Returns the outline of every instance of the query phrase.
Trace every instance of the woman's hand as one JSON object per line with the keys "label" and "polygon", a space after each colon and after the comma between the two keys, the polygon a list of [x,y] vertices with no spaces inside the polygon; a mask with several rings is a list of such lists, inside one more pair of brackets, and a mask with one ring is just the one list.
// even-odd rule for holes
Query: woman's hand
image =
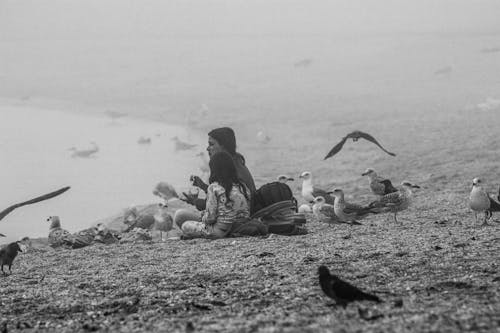
{"label": "woman's hand", "polygon": [[205,184],[201,178],[195,175],[192,175],[190,178],[191,183],[192,181],[192,185],[199,188],[205,192],[207,191],[208,186],[206,183]]}
{"label": "woman's hand", "polygon": [[189,204],[194,205],[195,205],[195,203],[198,198],[198,194],[194,194],[183,192],[182,193],[184,196],[184,198],[178,198],[181,200]]}

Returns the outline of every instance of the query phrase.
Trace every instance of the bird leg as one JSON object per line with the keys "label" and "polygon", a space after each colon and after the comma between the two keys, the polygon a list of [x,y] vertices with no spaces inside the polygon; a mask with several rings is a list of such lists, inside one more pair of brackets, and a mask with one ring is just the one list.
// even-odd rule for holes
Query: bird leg
{"label": "bird leg", "polygon": [[395,223],[398,223],[397,216],[397,212],[395,212],[394,215],[394,219]]}
{"label": "bird leg", "polygon": [[486,226],[489,224],[487,223],[488,217],[488,211],[485,211],[484,219],[482,225],[482,226]]}
{"label": "bird leg", "polygon": [[8,275],[4,272],[3,267],[4,266],[3,263],[1,266],[1,270],[4,276]]}
{"label": "bird leg", "polygon": [[477,212],[474,211],[475,220],[476,224],[478,221]]}

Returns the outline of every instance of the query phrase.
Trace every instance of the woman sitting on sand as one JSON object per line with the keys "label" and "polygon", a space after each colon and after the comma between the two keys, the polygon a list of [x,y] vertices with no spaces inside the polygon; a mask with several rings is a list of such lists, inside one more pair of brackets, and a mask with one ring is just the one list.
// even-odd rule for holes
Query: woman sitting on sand
{"label": "woman sitting on sand", "polygon": [[203,215],[199,214],[201,218],[194,220],[189,220],[182,223],[180,227],[184,235],[191,238],[199,237],[204,238],[222,238],[228,235],[232,227],[233,223],[243,223],[249,220],[250,214],[249,201],[250,203],[250,192],[248,188],[238,177],[237,171],[232,156],[225,152],[220,152],[212,155],[209,163],[210,171],[209,184],[207,190],[206,209]]}
{"label": "woman sitting on sand", "polygon": [[[254,181],[252,176],[245,164],[245,159],[240,153],[236,152],[236,141],[234,131],[228,127],[224,127],[214,129],[208,133],[208,145],[207,150],[210,158],[220,152],[227,152],[231,157],[235,166],[238,179],[250,190],[248,194],[250,203],[256,190]],[[187,209],[178,209],[175,214],[174,219],[174,223],[180,227],[185,221],[192,220],[196,220],[200,217],[200,212]],[[185,201],[190,204],[194,205],[200,211],[205,210],[206,204],[205,199],[198,199],[196,195],[191,195],[184,193],[186,197]],[[192,176],[192,184],[207,193],[208,185],[203,182],[199,176]],[[252,203],[249,206],[252,211]]]}

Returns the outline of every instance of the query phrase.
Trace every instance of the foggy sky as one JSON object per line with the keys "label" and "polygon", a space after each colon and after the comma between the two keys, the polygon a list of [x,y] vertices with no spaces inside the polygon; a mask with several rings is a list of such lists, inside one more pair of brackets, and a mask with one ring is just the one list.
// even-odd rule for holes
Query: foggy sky
{"label": "foggy sky", "polygon": [[382,1],[370,0],[315,1],[239,0],[211,0],[137,1],[124,0],[114,1],[90,0],[86,1],[62,0],[41,1],[37,0],[1,0],[0,5],[0,39],[5,40],[28,39],[73,39],[132,38],[136,37],[153,38],[169,35],[286,34],[284,35],[309,34],[403,33],[500,33],[500,2],[496,0],[386,0]]}

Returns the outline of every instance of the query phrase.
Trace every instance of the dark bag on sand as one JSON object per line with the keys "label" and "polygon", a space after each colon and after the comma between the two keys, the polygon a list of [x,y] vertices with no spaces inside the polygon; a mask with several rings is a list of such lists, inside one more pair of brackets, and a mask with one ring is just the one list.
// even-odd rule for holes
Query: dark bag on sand
{"label": "dark bag on sand", "polygon": [[232,237],[255,236],[264,236],[268,234],[268,227],[264,223],[257,219],[253,219],[249,221],[244,223],[233,224],[233,227],[230,233],[231,238]]}
{"label": "dark bag on sand", "polygon": [[296,204],[290,200],[285,200],[270,205],[260,210],[253,215],[252,214],[252,219],[259,219],[267,226],[268,232],[283,235],[300,235],[307,234],[307,230],[305,227],[306,219],[304,214],[296,213]]}
{"label": "dark bag on sand", "polygon": [[267,183],[260,187],[256,192],[254,198],[254,207],[253,211],[257,213],[262,209],[276,203],[286,201],[290,201],[294,204],[296,213],[297,209],[297,201],[294,197],[291,189],[287,184],[276,181],[276,182]]}

